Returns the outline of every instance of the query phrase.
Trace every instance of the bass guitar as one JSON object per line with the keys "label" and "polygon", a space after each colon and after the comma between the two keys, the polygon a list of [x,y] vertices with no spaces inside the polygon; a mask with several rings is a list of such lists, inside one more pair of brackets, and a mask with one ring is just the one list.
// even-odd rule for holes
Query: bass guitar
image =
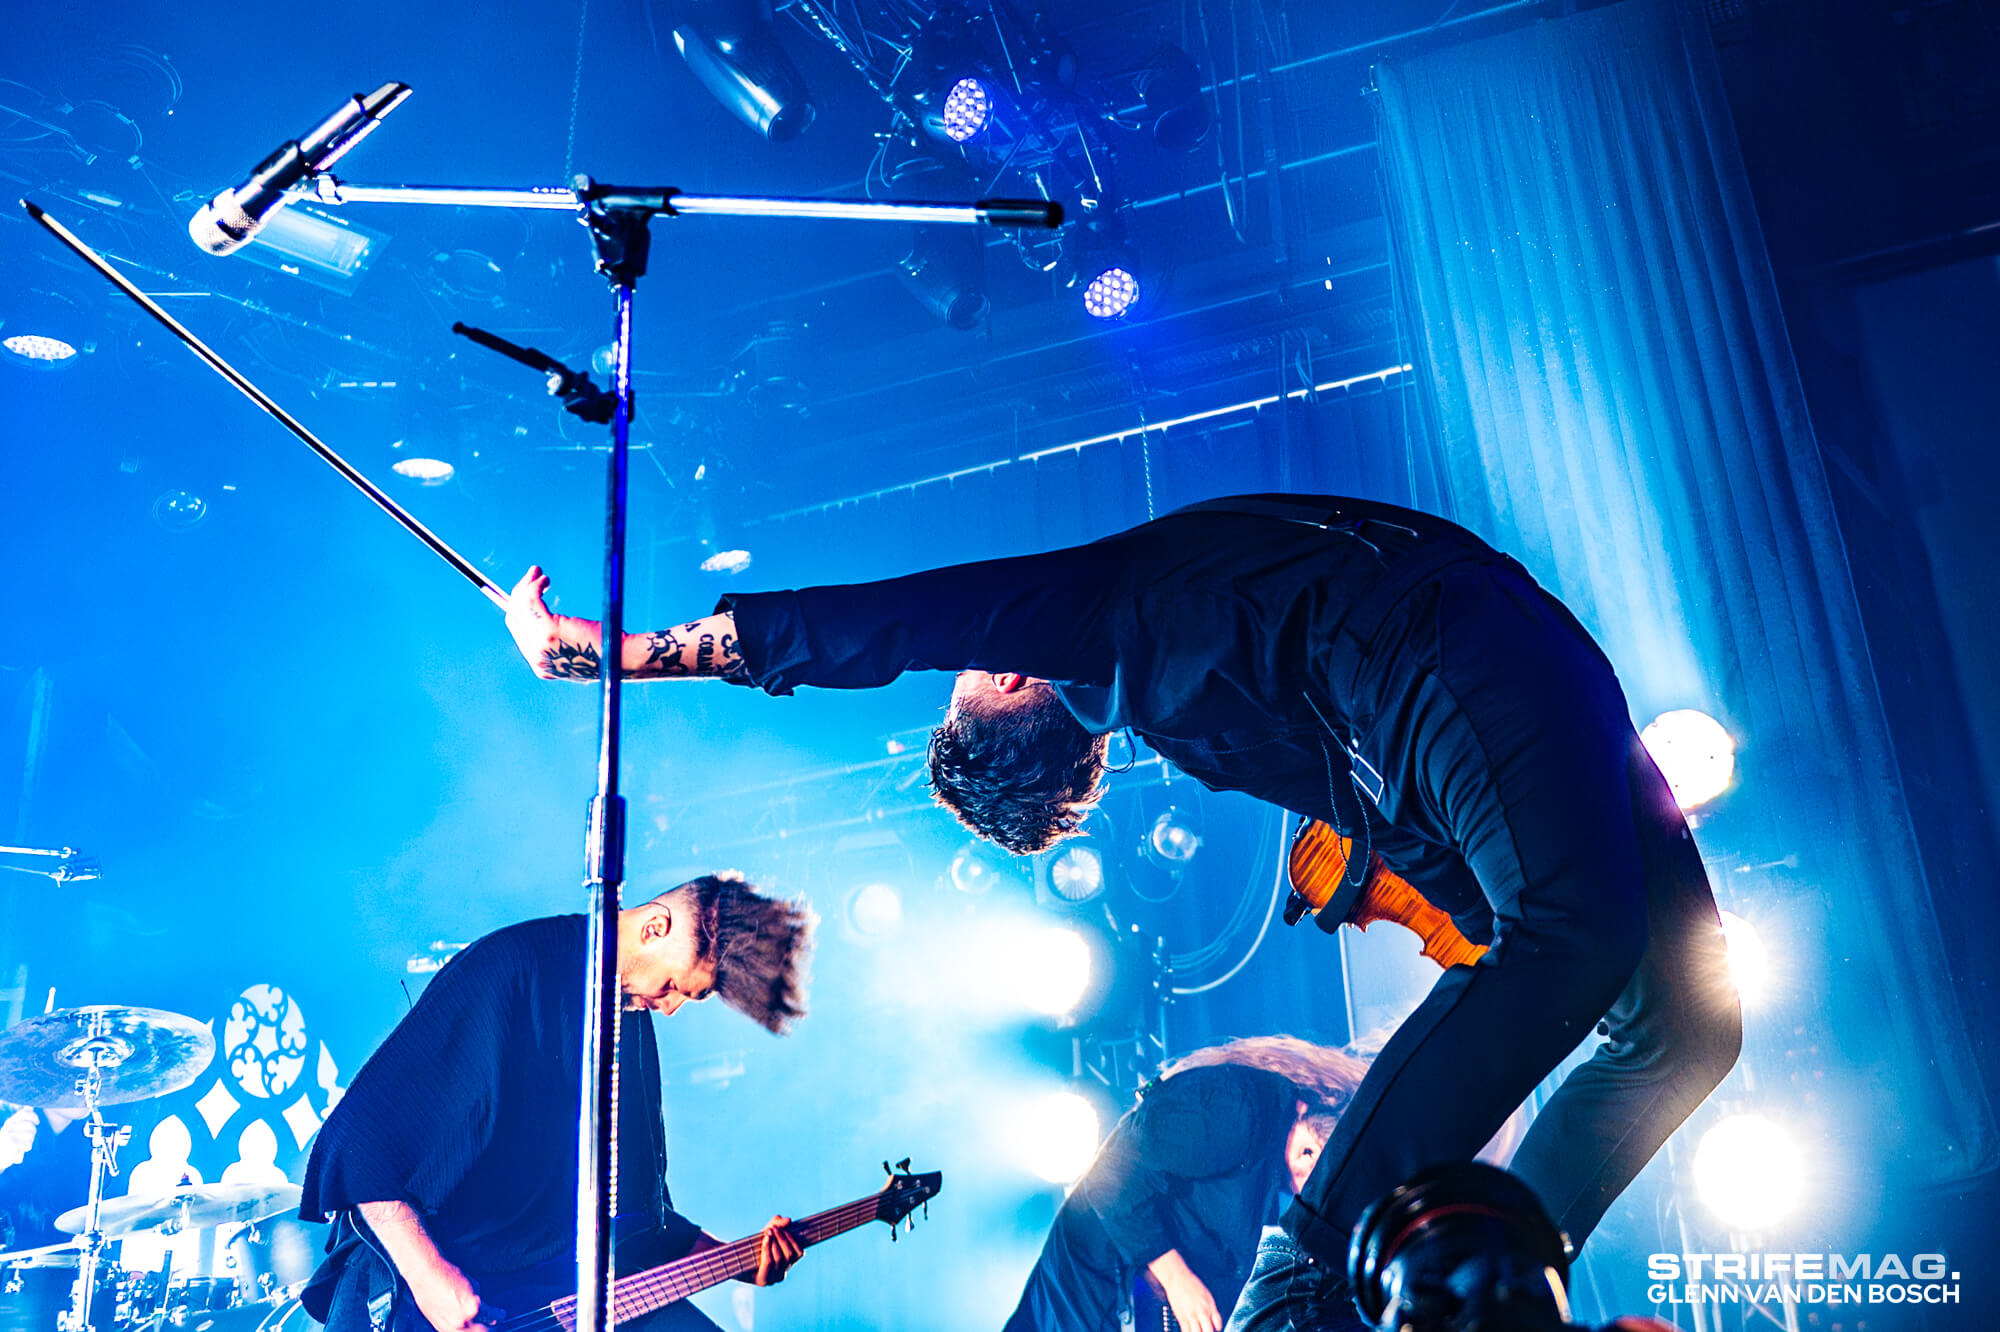
{"label": "bass guitar", "polygon": [[[622,1324],[726,1281],[757,1271],[761,1235],[753,1235],[615,1280],[612,1287],[615,1322]],[[912,1174],[906,1159],[889,1170],[890,1178],[881,1191],[794,1222],[791,1228],[802,1247],[809,1247],[877,1220],[889,1224],[893,1239],[897,1226],[941,1191],[941,1172]],[[497,1332],[576,1332],[578,1299],[572,1295],[525,1313],[508,1317],[497,1325]]]}
{"label": "bass guitar", "polygon": [[1345,923],[1364,930],[1375,921],[1388,921],[1412,930],[1422,942],[1421,953],[1444,967],[1474,964],[1488,949],[1468,940],[1445,912],[1431,904],[1418,889],[1388,868],[1379,856],[1371,853],[1366,873],[1357,884],[1347,874],[1353,843],[1321,820],[1304,820],[1295,833],[1287,861],[1291,890],[1283,919],[1292,925],[1310,911],[1327,933]]}

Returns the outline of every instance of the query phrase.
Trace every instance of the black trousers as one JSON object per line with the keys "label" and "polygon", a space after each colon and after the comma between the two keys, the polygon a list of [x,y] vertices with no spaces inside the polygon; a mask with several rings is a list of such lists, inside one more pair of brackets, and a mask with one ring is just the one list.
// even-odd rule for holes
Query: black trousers
{"label": "black trousers", "polygon": [[1356,724],[1355,750],[1389,779],[1386,803],[1397,827],[1441,849],[1420,885],[1453,914],[1490,910],[1495,943],[1477,966],[1451,968],[1379,1053],[1285,1225],[1328,1268],[1343,1270],[1350,1230],[1365,1206],[1427,1164],[1471,1157],[1513,1110],[1601,1021],[1610,1039],[1568,1077],[1534,1121],[1512,1164],[1579,1245],[1618,1193],[1733,1066],[1742,1034],[1715,906],[1699,855],[1665,782],[1635,736],[1622,692],[1608,663],[1567,611],[1511,562],[1455,566],[1411,595],[1328,685]]}

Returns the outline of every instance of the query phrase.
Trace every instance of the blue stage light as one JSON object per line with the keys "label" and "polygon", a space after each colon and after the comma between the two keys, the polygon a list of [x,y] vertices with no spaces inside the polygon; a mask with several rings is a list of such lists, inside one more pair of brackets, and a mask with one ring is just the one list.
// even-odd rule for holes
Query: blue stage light
{"label": "blue stage light", "polygon": [[1104,270],[1091,279],[1084,290],[1083,299],[1086,310],[1097,319],[1112,319],[1125,315],[1138,300],[1139,288],[1136,278],[1124,267],[1112,267]]}
{"label": "blue stage light", "polygon": [[992,100],[986,87],[978,78],[964,77],[953,84],[944,101],[940,120],[945,133],[953,142],[965,143],[985,129],[991,118]]}

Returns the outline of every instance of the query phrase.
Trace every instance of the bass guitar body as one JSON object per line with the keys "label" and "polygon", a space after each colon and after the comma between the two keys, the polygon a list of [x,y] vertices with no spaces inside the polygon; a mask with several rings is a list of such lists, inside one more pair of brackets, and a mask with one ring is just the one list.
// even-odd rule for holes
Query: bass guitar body
{"label": "bass guitar body", "polygon": [[1380,857],[1371,854],[1366,874],[1357,884],[1347,874],[1353,843],[1331,826],[1315,819],[1301,823],[1290,848],[1288,868],[1292,891],[1285,918],[1289,924],[1311,911],[1327,931],[1346,923],[1363,930],[1376,921],[1391,921],[1419,935],[1422,954],[1444,967],[1474,964],[1488,949],[1467,939],[1447,914],[1429,902],[1416,887],[1390,870]]}

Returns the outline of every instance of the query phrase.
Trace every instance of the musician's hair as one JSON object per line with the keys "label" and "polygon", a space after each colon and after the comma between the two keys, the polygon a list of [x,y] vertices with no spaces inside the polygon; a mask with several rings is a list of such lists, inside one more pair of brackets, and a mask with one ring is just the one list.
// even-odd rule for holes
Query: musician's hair
{"label": "musician's hair", "polygon": [[1107,740],[1080,725],[1048,685],[1037,683],[1002,700],[959,700],[931,735],[928,750],[930,780],[936,802],[951,811],[964,826],[1019,856],[1036,853],[1077,832],[1089,809],[1102,794]]}
{"label": "musician's hair", "polygon": [[691,907],[698,956],[714,965],[714,992],[722,1001],[773,1033],[782,1034],[806,1012],[806,983],[817,917],[803,899],[785,901],[763,896],[735,872],[704,875],[665,891],[656,900],[677,900]]}
{"label": "musician's hair", "polygon": [[1201,1048],[1167,1062],[1160,1071],[1162,1080],[1193,1068],[1232,1064],[1259,1069],[1281,1075],[1299,1088],[1299,1098],[1307,1107],[1306,1118],[1323,1137],[1331,1131],[1333,1123],[1352,1100],[1371,1061],[1342,1049],[1320,1045],[1287,1034],[1236,1038],[1220,1045]]}

